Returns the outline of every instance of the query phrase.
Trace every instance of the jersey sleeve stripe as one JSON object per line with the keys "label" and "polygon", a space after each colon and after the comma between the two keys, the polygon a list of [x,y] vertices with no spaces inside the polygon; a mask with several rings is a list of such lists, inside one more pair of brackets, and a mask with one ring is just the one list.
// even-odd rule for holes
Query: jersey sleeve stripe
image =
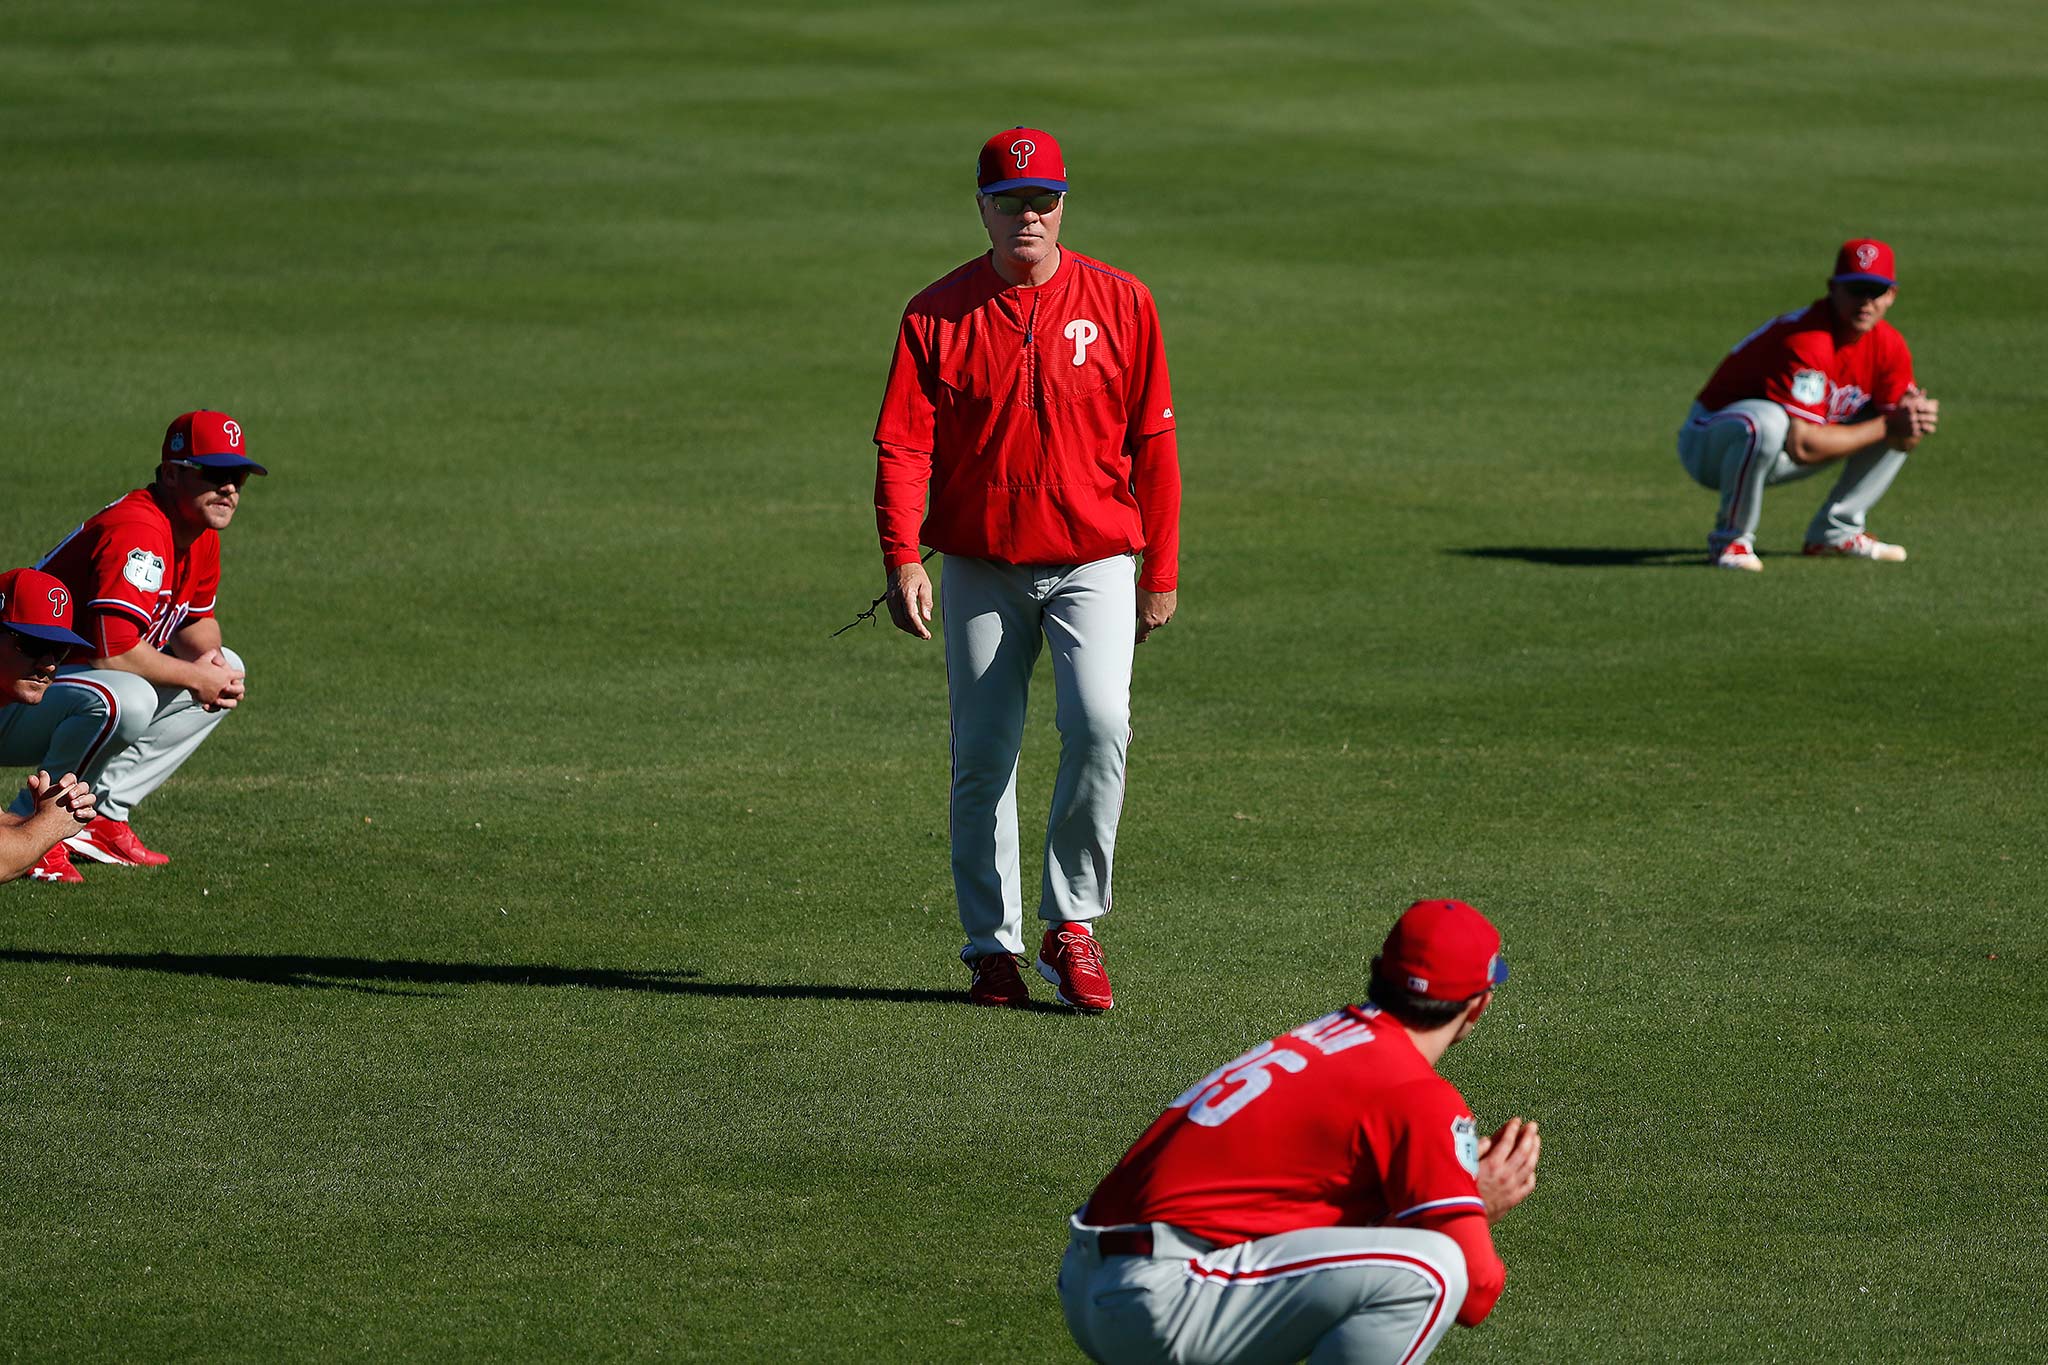
{"label": "jersey sleeve stripe", "polygon": [[150,623],[151,617],[150,613],[123,599],[113,598],[98,598],[88,601],[87,606],[92,608],[117,610],[134,618],[146,626]]}
{"label": "jersey sleeve stripe", "polygon": [[1458,1196],[1449,1198],[1426,1201],[1391,1215],[1395,1221],[1402,1220],[1423,1213],[1453,1207],[1474,1207],[1484,1211],[1484,1201],[1476,1196]]}

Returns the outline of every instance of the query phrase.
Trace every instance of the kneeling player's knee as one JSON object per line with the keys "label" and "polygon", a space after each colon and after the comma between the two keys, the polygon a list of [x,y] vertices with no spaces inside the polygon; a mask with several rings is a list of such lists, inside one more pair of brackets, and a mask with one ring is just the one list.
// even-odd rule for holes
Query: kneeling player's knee
{"label": "kneeling player's knee", "polygon": [[155,687],[137,675],[108,671],[94,675],[102,682],[107,693],[116,743],[130,745],[140,740],[147,731],[155,716],[159,700]]}
{"label": "kneeling player's knee", "polygon": [[246,665],[240,655],[235,651],[226,647],[222,646],[220,651],[230,668],[247,674]]}
{"label": "kneeling player's knee", "polygon": [[1790,418],[1783,408],[1774,403],[1757,403],[1749,413],[1756,426],[1759,444],[1765,450],[1773,453],[1783,450],[1789,435]]}

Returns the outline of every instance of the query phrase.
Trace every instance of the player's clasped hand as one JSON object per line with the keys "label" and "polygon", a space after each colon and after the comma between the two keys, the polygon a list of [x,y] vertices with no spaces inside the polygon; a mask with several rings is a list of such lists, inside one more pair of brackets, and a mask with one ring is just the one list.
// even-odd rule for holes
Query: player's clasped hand
{"label": "player's clasped hand", "polygon": [[1517,1117],[1510,1118],[1494,1135],[1480,1138],[1477,1185],[1489,1222],[1493,1222],[1525,1199],[1534,1190],[1541,1143],[1537,1123]]}
{"label": "player's clasped hand", "polygon": [[1938,423],[1939,403],[1916,385],[1911,385],[1897,404],[1886,412],[1887,434],[1900,449],[1912,450],[1921,438],[1935,431]]}
{"label": "player's clasped hand", "polygon": [[27,779],[26,785],[36,814],[54,810],[60,812],[81,829],[96,817],[96,797],[90,786],[71,773],[66,773],[61,779],[53,781],[46,771],[38,770]]}
{"label": "player's clasped hand", "polygon": [[886,599],[891,618],[898,629],[922,639],[932,639],[929,624],[933,617],[934,596],[930,580],[921,563],[909,563],[891,569]]}
{"label": "player's clasped hand", "polygon": [[232,667],[218,649],[209,652],[195,661],[205,672],[205,678],[191,689],[204,708],[210,711],[232,710],[246,693],[245,672]]}

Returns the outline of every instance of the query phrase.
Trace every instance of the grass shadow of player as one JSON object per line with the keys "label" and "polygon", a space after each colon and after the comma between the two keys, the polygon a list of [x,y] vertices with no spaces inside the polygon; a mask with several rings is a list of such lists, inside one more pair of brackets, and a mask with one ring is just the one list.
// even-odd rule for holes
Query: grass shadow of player
{"label": "grass shadow of player", "polygon": [[[76,953],[0,948],[0,963],[135,970],[286,987],[411,996],[442,994],[416,987],[498,985],[641,991],[650,993],[745,999],[796,999],[861,1002],[966,1005],[965,990],[704,981],[695,970],[576,968],[544,964],[482,964],[279,954]],[[1026,1007],[1034,1012],[1072,1013],[1052,1003],[1033,1001]]]}
{"label": "grass shadow of player", "polygon": [[1554,566],[1604,568],[1617,567],[1662,567],[1695,566],[1704,560],[1703,548],[1651,548],[1540,546],[1449,547],[1443,552],[1476,559],[1511,560]]}

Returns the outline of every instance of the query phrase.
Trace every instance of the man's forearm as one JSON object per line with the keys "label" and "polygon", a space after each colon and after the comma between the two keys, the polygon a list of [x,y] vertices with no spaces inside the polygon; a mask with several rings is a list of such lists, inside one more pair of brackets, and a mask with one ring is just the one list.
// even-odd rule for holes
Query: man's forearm
{"label": "man's forearm", "polygon": [[17,878],[32,868],[53,845],[69,831],[79,828],[75,823],[65,820],[59,812],[54,820],[45,811],[26,817],[0,812],[0,882]]}
{"label": "man's forearm", "polygon": [[193,661],[222,646],[222,635],[218,621],[210,615],[186,623],[171,639],[169,653],[180,659]]}
{"label": "man's forearm", "polygon": [[156,686],[191,690],[203,685],[207,676],[199,666],[158,650],[146,642],[139,642],[119,655],[96,658],[92,662],[93,667],[134,673]]}
{"label": "man's forearm", "polygon": [[1888,425],[1885,417],[1879,416],[1862,422],[1821,425],[1794,418],[1786,451],[1797,464],[1816,465],[1847,457],[1872,446],[1887,443]]}

